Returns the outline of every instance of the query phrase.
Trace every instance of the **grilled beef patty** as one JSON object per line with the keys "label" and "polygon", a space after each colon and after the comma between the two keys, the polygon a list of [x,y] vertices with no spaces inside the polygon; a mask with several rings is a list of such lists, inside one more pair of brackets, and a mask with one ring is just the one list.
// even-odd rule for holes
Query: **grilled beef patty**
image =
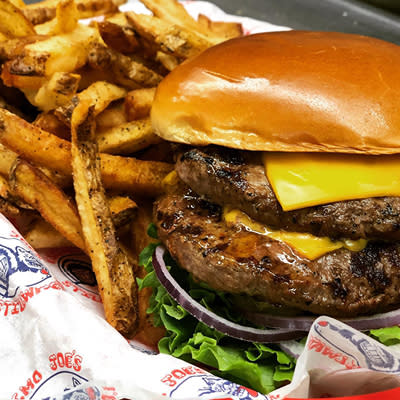
{"label": "grilled beef patty", "polygon": [[221,207],[200,199],[191,192],[185,196],[178,194],[167,194],[155,203],[154,216],[160,239],[165,243],[173,258],[197,279],[206,283],[214,289],[237,294],[246,294],[268,303],[292,307],[318,314],[322,314],[340,317],[350,317],[368,313],[382,312],[396,307],[400,302],[400,245],[391,243],[370,242],[364,250],[357,252],[341,249],[332,252],[312,261],[300,256],[285,243],[236,227],[228,227],[221,219]]}
{"label": "grilled beef patty", "polygon": [[371,198],[356,200],[343,201],[286,212],[283,211],[269,183],[260,160],[252,154],[235,150],[211,147],[213,148],[194,149],[187,151],[179,156],[176,165],[176,170],[180,178],[197,193],[211,201],[221,205],[230,205],[243,211],[255,220],[262,222],[275,229],[300,232],[308,232],[318,236],[328,236],[333,239],[342,238],[348,238],[353,239],[366,238],[385,240],[400,240],[400,198],[394,197]]}

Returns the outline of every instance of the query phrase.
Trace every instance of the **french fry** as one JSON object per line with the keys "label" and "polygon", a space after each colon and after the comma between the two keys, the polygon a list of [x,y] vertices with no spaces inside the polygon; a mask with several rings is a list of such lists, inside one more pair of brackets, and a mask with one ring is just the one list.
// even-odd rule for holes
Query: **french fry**
{"label": "french fry", "polygon": [[[118,6],[124,3],[124,0],[76,0],[76,6],[78,11],[79,19],[87,18],[100,15],[117,12],[118,10]],[[27,4],[22,10],[25,16],[35,25],[44,23],[52,19],[56,16],[56,8],[59,0],[45,0],[38,3]]]}
{"label": "french fry", "polygon": [[38,114],[35,120],[32,124],[37,127],[43,130],[53,134],[57,136],[62,139],[70,140],[70,129],[63,123],[51,112],[45,112]]}
{"label": "french fry", "polygon": [[[50,224],[42,218],[38,218],[24,235],[24,237],[30,245],[36,249],[48,248],[69,247],[74,245],[68,240]],[[113,222],[116,227],[122,226],[132,220],[137,211],[137,206],[135,202],[127,197],[121,196],[114,196],[107,199],[111,213]],[[2,198],[1,190],[2,186],[2,177],[0,177],[0,195]],[[7,184],[9,183],[3,178]]]}
{"label": "french fry", "polygon": [[160,137],[154,134],[152,128],[150,118],[143,119],[129,122],[113,127],[108,130],[96,135],[96,139],[99,149],[102,153],[115,154],[130,154],[143,149],[153,144],[157,144],[161,141]]}
{"label": "french fry", "polygon": [[8,72],[12,75],[33,76],[50,76],[57,72],[72,72],[81,67],[86,63],[88,52],[93,42],[101,40],[98,30],[94,28],[80,24],[71,32],[59,34],[40,41],[25,45],[22,54],[14,58],[7,63]]}
{"label": "french fry", "polygon": [[44,111],[49,111],[54,109],[57,107],[62,106],[68,103],[76,93],[79,84],[80,78],[78,74],[63,72],[56,72],[40,87],[38,91],[29,92],[25,91],[25,93],[31,104]]}
{"label": "french fry", "polygon": [[21,0],[9,0],[12,4],[18,8],[20,8],[20,9],[25,7],[25,3]]}
{"label": "french fry", "polygon": [[208,41],[212,44],[217,44],[222,40],[213,33],[207,26],[200,24],[196,20],[192,18],[183,6],[183,5],[176,0],[140,0],[148,9],[152,11],[155,16],[170,24],[182,27],[196,35]]}
{"label": "french fry", "polygon": [[165,53],[161,51],[157,51],[155,59],[163,65],[168,71],[172,71],[178,64],[179,66],[179,61],[175,56],[168,54]]}
{"label": "french fry", "polygon": [[33,248],[38,249],[49,248],[70,247],[74,245],[69,241],[59,232],[50,224],[46,221],[40,218],[33,225],[24,236],[25,239]]}
{"label": "french fry", "polygon": [[[72,172],[71,163],[70,142],[64,140],[29,123],[6,110],[0,108],[0,142],[8,148],[14,151],[23,158],[38,165],[46,167],[70,178]],[[144,161],[131,158],[105,154],[100,154],[102,176],[105,187],[139,195],[154,197],[162,193],[162,179],[173,169],[173,165],[164,162]]]}
{"label": "french fry", "polygon": [[20,9],[9,0],[0,0],[0,32],[4,34],[6,37],[11,38],[22,37],[36,34],[35,30],[32,24],[25,16]]}
{"label": "french fry", "polygon": [[187,59],[195,56],[207,48],[212,46],[212,42],[209,41],[186,29],[176,25],[173,25],[158,18],[153,16],[142,14],[136,14],[132,12],[127,12],[126,15],[128,21],[138,34],[157,45],[158,49],[168,54],[171,54],[181,59]]}
{"label": "french fry", "polygon": [[138,209],[137,204],[133,200],[126,196],[112,196],[107,198],[107,200],[111,215],[112,221],[116,229],[126,224],[132,220],[136,214]]}
{"label": "french fry", "polygon": [[133,89],[141,87],[149,87],[156,86],[161,81],[162,76],[148,68],[144,65],[138,62],[134,61],[129,57],[97,42],[92,48],[88,56],[88,63],[92,68],[111,72],[113,76],[114,81],[130,89]]}
{"label": "french fry", "polygon": [[75,204],[66,196],[64,192],[60,189],[48,178],[40,171],[25,161],[17,159],[10,172],[10,186],[13,192],[24,201],[40,212],[41,216],[66,238],[76,246],[85,251],[86,248],[82,238],[82,233],[80,219]]}
{"label": "french fry", "polygon": [[[12,167],[18,156],[18,154],[13,151],[0,143],[0,174],[4,176],[8,176]],[[50,179],[55,183],[62,187],[68,187],[72,181],[72,178],[66,174],[60,173],[53,169],[50,169],[44,166],[37,167]]]}
{"label": "french fry", "polygon": [[222,41],[238,37],[243,36],[243,31],[242,24],[234,22],[218,21],[213,21],[209,18],[203,14],[199,14],[198,19],[198,23],[213,32],[216,36],[220,37]]}
{"label": "french fry", "polygon": [[121,101],[116,101],[111,104],[103,111],[96,117],[96,132],[102,132],[110,129],[114,127],[128,122],[125,113],[124,106],[122,98]]}
{"label": "french fry", "polygon": [[132,28],[131,29],[126,21],[125,26],[114,23],[109,20],[105,20],[107,21],[98,22],[98,28],[101,36],[105,43],[110,47],[119,52],[123,54],[127,54],[132,53],[136,51],[141,47]]}
{"label": "french fry", "polygon": [[94,107],[81,102],[74,110],[71,118],[72,162],[76,199],[81,220],[83,233],[87,249],[90,256],[104,307],[106,319],[112,326],[124,335],[129,337],[135,334],[138,326],[138,303],[136,282],[133,273],[133,267],[116,240],[115,229],[112,223],[110,211],[107,205],[100,175],[100,166],[96,147],[94,143],[95,123],[93,112]]}
{"label": "french fry", "polygon": [[43,76],[34,76],[13,74],[10,71],[12,61],[9,61],[4,64],[2,69],[1,76],[3,83],[8,86],[22,89],[26,91],[30,90],[34,91],[39,89],[41,87],[46,83],[46,78]]}
{"label": "french fry", "polygon": [[155,93],[156,88],[145,88],[131,91],[127,94],[124,101],[125,113],[128,120],[129,121],[145,118],[149,116]]}
{"label": "french fry", "polygon": [[73,31],[77,27],[79,16],[75,1],[73,0],[60,0],[56,7],[56,14],[55,18],[49,21],[39,25],[35,25],[35,31],[39,34],[47,35],[65,33]]}
{"label": "french fry", "polygon": [[13,164],[18,156],[19,155],[2,144],[0,142],[0,174],[4,176],[8,176],[10,170]]}
{"label": "french fry", "polygon": [[144,196],[154,198],[163,192],[163,188],[161,182],[164,177],[173,169],[173,165],[165,162],[147,161],[138,160],[134,158],[117,156],[115,155],[101,154],[100,157],[103,182],[106,188]]}
{"label": "french fry", "polygon": [[38,41],[47,39],[47,36],[39,35],[31,35],[29,36],[21,37],[0,41],[0,60],[5,61],[18,56],[22,53],[24,48],[27,44],[34,43]]}
{"label": "french fry", "polygon": [[58,108],[54,111],[55,115],[67,125],[69,125],[72,113],[78,103],[83,102],[94,105],[94,115],[97,115],[105,109],[111,102],[124,97],[127,92],[126,89],[120,87],[104,81],[97,81],[71,99],[70,103],[64,106]]}

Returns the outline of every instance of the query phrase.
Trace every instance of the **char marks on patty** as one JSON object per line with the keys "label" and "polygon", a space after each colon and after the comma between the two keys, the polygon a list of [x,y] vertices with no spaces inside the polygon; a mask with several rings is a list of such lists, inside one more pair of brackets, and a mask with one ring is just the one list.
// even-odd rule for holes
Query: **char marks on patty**
{"label": "char marks on patty", "polygon": [[367,238],[385,240],[400,240],[400,198],[396,197],[369,198],[365,199],[343,201],[286,212],[283,211],[268,181],[264,171],[264,167],[256,153],[244,152],[224,148],[211,147],[199,149],[192,149],[181,154],[178,158],[176,165],[176,170],[180,178],[197,193],[215,203],[222,205],[230,205],[243,211],[256,220],[266,224],[272,228],[298,232],[308,232],[318,236],[328,236],[333,239],[344,238],[354,239]]}
{"label": "char marks on patty", "polygon": [[363,314],[381,312],[395,308],[400,302],[400,245],[396,244],[372,242],[363,250],[357,253],[344,249],[334,251],[312,261],[300,256],[285,243],[235,227],[228,227],[221,218],[220,208],[204,201],[190,191],[185,195],[179,194],[168,194],[159,199],[155,204],[154,214],[159,236],[177,262],[197,279],[206,283],[215,289],[237,294],[253,295],[258,300],[314,313],[342,317],[351,317]]}

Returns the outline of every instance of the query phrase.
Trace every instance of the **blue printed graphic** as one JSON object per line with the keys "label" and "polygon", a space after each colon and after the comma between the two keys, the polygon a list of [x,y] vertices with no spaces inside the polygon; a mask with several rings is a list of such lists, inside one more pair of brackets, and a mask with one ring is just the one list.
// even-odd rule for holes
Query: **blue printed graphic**
{"label": "blue printed graphic", "polygon": [[181,381],[169,394],[170,397],[179,397],[179,395],[185,395],[189,387],[191,393],[196,393],[199,397],[211,394],[218,394],[226,396],[233,396],[237,399],[245,400],[266,399],[269,398],[255,391],[235,383],[226,380],[219,377],[206,374],[208,375],[195,375],[189,376]]}
{"label": "blue printed graphic", "polygon": [[80,386],[88,382],[88,379],[72,371],[60,371],[50,376],[42,382],[30,397],[31,400],[41,399],[42,400],[53,400],[58,391],[60,395],[64,392],[67,392],[62,397],[63,400],[94,400],[100,397],[95,397],[96,391],[99,393],[98,389],[87,392],[83,387],[81,390]]}
{"label": "blue printed graphic", "polygon": [[[345,339],[349,340],[358,350],[362,354],[369,369],[382,372],[395,373],[400,373],[400,359],[397,359],[379,343],[372,339],[367,338],[363,335],[356,331],[351,330],[348,328],[344,328],[326,321],[326,327],[342,336]],[[337,348],[341,351],[343,351],[325,337],[322,332],[323,328],[316,323],[314,328],[318,334],[333,346]]]}
{"label": "blue printed graphic", "polygon": [[36,285],[51,277],[48,270],[40,260],[30,251],[22,247],[19,239],[0,238],[1,245],[0,246],[0,296],[7,298],[12,298],[16,296],[21,287],[28,287]]}

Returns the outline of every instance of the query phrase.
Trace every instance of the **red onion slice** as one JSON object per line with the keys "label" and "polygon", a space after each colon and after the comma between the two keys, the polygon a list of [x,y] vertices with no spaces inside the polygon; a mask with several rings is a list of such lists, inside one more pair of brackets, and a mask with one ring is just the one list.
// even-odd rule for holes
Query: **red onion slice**
{"label": "red onion slice", "polygon": [[219,316],[206,308],[193,299],[176,281],[169,272],[166,267],[164,259],[165,249],[163,246],[158,246],[155,251],[152,260],[155,272],[159,280],[174,300],[184,308],[184,309],[206,325],[234,338],[246,341],[265,343],[270,343],[302,337],[305,335],[305,331],[297,331],[290,329],[258,329],[237,324]]}
{"label": "red onion slice", "polygon": [[[261,313],[256,313],[245,311],[242,313],[249,321],[261,326],[266,326],[276,328],[300,330],[309,331],[315,319],[320,316],[280,316]],[[355,318],[336,318],[357,330],[364,331],[400,325],[400,309],[384,313],[368,316],[364,316]]]}

